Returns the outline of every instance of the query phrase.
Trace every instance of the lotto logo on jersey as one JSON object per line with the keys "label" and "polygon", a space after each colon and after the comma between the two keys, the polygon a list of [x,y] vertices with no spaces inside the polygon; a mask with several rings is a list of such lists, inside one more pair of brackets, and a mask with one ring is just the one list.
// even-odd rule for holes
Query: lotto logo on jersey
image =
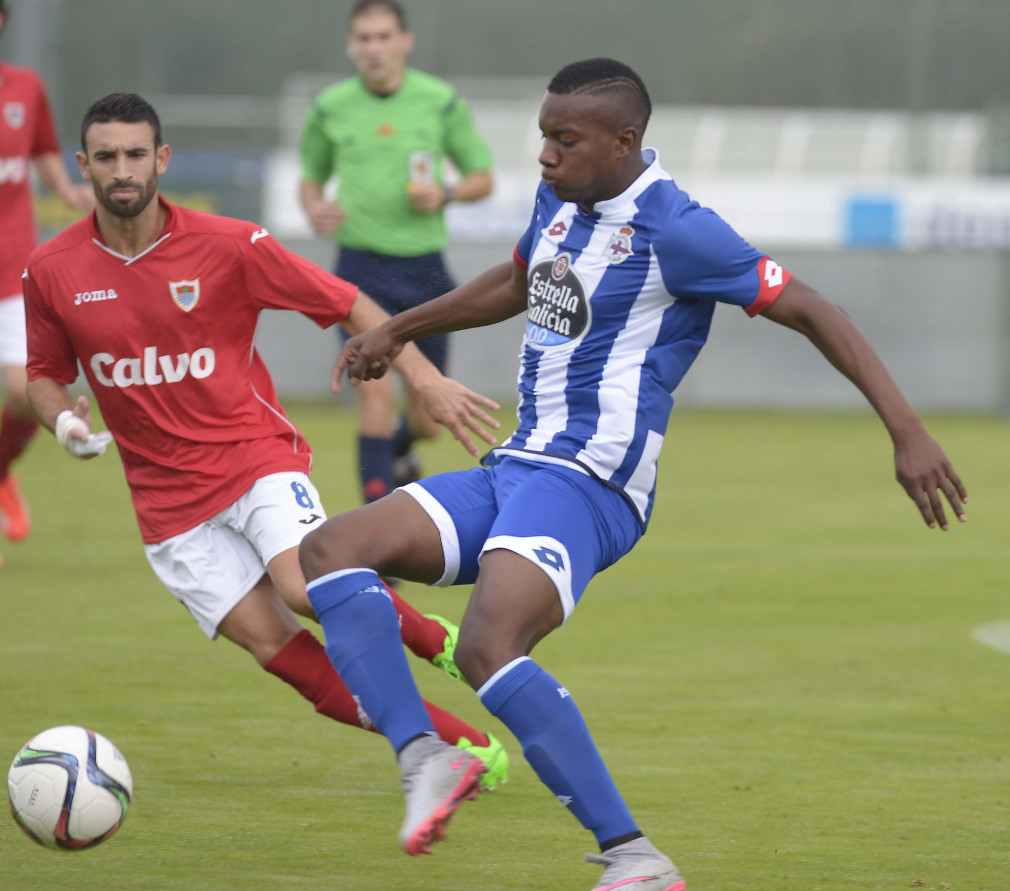
{"label": "lotto logo on jersey", "polygon": [[758,264],[758,269],[761,292],[771,291],[776,294],[792,275],[769,257],[763,257]]}
{"label": "lotto logo on jersey", "polygon": [[216,358],[214,350],[208,347],[198,349],[191,353],[181,353],[174,356],[158,354],[156,345],[144,348],[142,357],[117,358],[110,353],[102,352],[94,354],[89,361],[90,368],[98,383],[107,387],[128,388],[134,386],[152,386],[164,383],[173,384],[184,380],[187,376],[197,379],[204,379],[210,376],[215,368]]}
{"label": "lotto logo on jersey", "polygon": [[583,283],[572,266],[571,257],[566,253],[554,258],[542,260],[530,269],[528,275],[528,305],[526,342],[535,348],[542,349],[564,345],[579,339],[589,327],[590,309]]}
{"label": "lotto logo on jersey", "polygon": [[21,157],[11,157],[7,158],[0,158],[0,184],[10,183],[17,184],[24,182],[26,178],[28,169],[25,158]]}

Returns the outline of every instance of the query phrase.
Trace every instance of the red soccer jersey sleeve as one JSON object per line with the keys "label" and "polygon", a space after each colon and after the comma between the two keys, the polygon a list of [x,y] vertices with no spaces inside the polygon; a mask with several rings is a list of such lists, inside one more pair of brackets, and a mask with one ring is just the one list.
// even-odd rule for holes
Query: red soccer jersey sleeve
{"label": "red soccer jersey sleeve", "polygon": [[244,270],[249,296],[260,309],[291,309],[302,313],[324,328],[347,318],[358,292],[357,287],[329,273],[310,261],[288,251],[278,243],[266,229],[256,228],[250,224],[249,236],[242,249]]}
{"label": "red soccer jersey sleeve", "polygon": [[28,373],[31,380],[44,377],[65,385],[73,383],[78,377],[77,354],[61,320],[56,317],[38,284],[26,268],[22,280],[24,292],[28,342]]}

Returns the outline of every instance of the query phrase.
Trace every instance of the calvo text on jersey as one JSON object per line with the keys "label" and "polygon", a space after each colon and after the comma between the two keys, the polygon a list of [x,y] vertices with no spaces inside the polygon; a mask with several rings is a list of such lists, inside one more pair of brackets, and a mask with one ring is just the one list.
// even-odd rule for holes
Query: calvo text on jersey
{"label": "calvo text on jersey", "polygon": [[553,347],[570,343],[580,338],[589,326],[590,310],[583,283],[573,268],[570,255],[564,252],[556,257],[540,261],[531,268],[528,275],[528,306],[526,340],[529,345],[539,348]]}
{"label": "calvo text on jersey", "polygon": [[216,362],[215,351],[209,347],[200,348],[191,353],[180,353],[174,356],[158,354],[156,346],[149,346],[144,349],[142,357],[117,358],[108,352],[95,353],[89,360],[89,366],[99,384],[108,387],[128,388],[132,386],[151,386],[163,383],[177,383],[190,376],[196,379],[205,379],[213,373]]}

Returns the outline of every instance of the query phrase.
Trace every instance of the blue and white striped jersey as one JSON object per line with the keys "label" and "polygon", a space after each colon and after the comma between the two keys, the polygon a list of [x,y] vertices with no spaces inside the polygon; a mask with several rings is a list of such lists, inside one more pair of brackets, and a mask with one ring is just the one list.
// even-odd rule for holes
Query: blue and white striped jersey
{"label": "blue and white striped jersey", "polygon": [[540,185],[530,226],[518,242],[514,259],[528,270],[528,312],[519,373],[518,430],[484,459],[491,465],[507,455],[577,467],[623,492],[645,527],[650,516],[655,495],[656,467],[673,403],[672,393],[706,341],[716,301],[737,304],[754,316],[776,299],[790,274],[748,244],[716,214],[692,201],[660,166],[655,151],[643,151],[648,168],[622,195],[596,204],[591,214],[558,199],[547,184]]}

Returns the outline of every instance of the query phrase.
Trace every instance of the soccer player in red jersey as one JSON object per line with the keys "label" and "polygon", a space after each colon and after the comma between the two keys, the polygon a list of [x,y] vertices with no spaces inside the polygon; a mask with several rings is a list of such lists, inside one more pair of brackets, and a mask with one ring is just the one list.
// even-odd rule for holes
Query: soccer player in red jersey
{"label": "soccer player in red jersey", "polygon": [[[44,85],[35,71],[7,64],[0,58],[0,389],[6,396],[0,419],[0,530],[9,540],[20,541],[30,533],[30,518],[15,477],[9,473],[12,462],[22,454],[39,426],[26,400],[26,354],[24,308],[21,290],[21,277],[28,255],[35,246],[35,230],[28,168],[33,165],[43,184],[72,208],[84,213],[94,206],[90,188],[71,183],[61,157]],[[5,28],[8,12],[5,0],[0,0],[0,34]]]}
{"label": "soccer player in red jersey", "polygon": [[[24,277],[28,338],[28,397],[38,417],[72,455],[86,459],[104,451],[111,434],[120,452],[149,561],[157,576],[188,609],[210,639],[220,634],[248,650],[262,667],[289,683],[326,715],[344,723],[372,728],[372,722],[339,678],[315,637],[301,625],[294,613],[314,618],[298,561],[298,543],[326,515],[308,475],[312,453],[278,401],[270,376],[253,344],[259,313],[266,308],[298,310],[324,328],[338,321],[352,333],[366,330],[388,316],[355,287],[286,250],[258,225],[174,207],[158,195],[158,181],[171,159],[155,110],[136,94],[113,94],[93,104],[84,116],[78,162],[97,199],[96,211],[32,253]],[[443,376],[415,349],[396,364],[426,408],[476,456],[468,429],[489,442],[496,422],[482,409],[496,404]],[[504,779],[508,760],[499,742],[429,703],[439,734],[463,745],[488,764],[488,785]],[[401,619],[403,639],[414,653],[431,661],[447,661],[453,641],[442,625],[421,615],[390,591]],[[80,360],[109,432],[91,434],[88,398],[72,399],[67,388],[77,377]]]}

